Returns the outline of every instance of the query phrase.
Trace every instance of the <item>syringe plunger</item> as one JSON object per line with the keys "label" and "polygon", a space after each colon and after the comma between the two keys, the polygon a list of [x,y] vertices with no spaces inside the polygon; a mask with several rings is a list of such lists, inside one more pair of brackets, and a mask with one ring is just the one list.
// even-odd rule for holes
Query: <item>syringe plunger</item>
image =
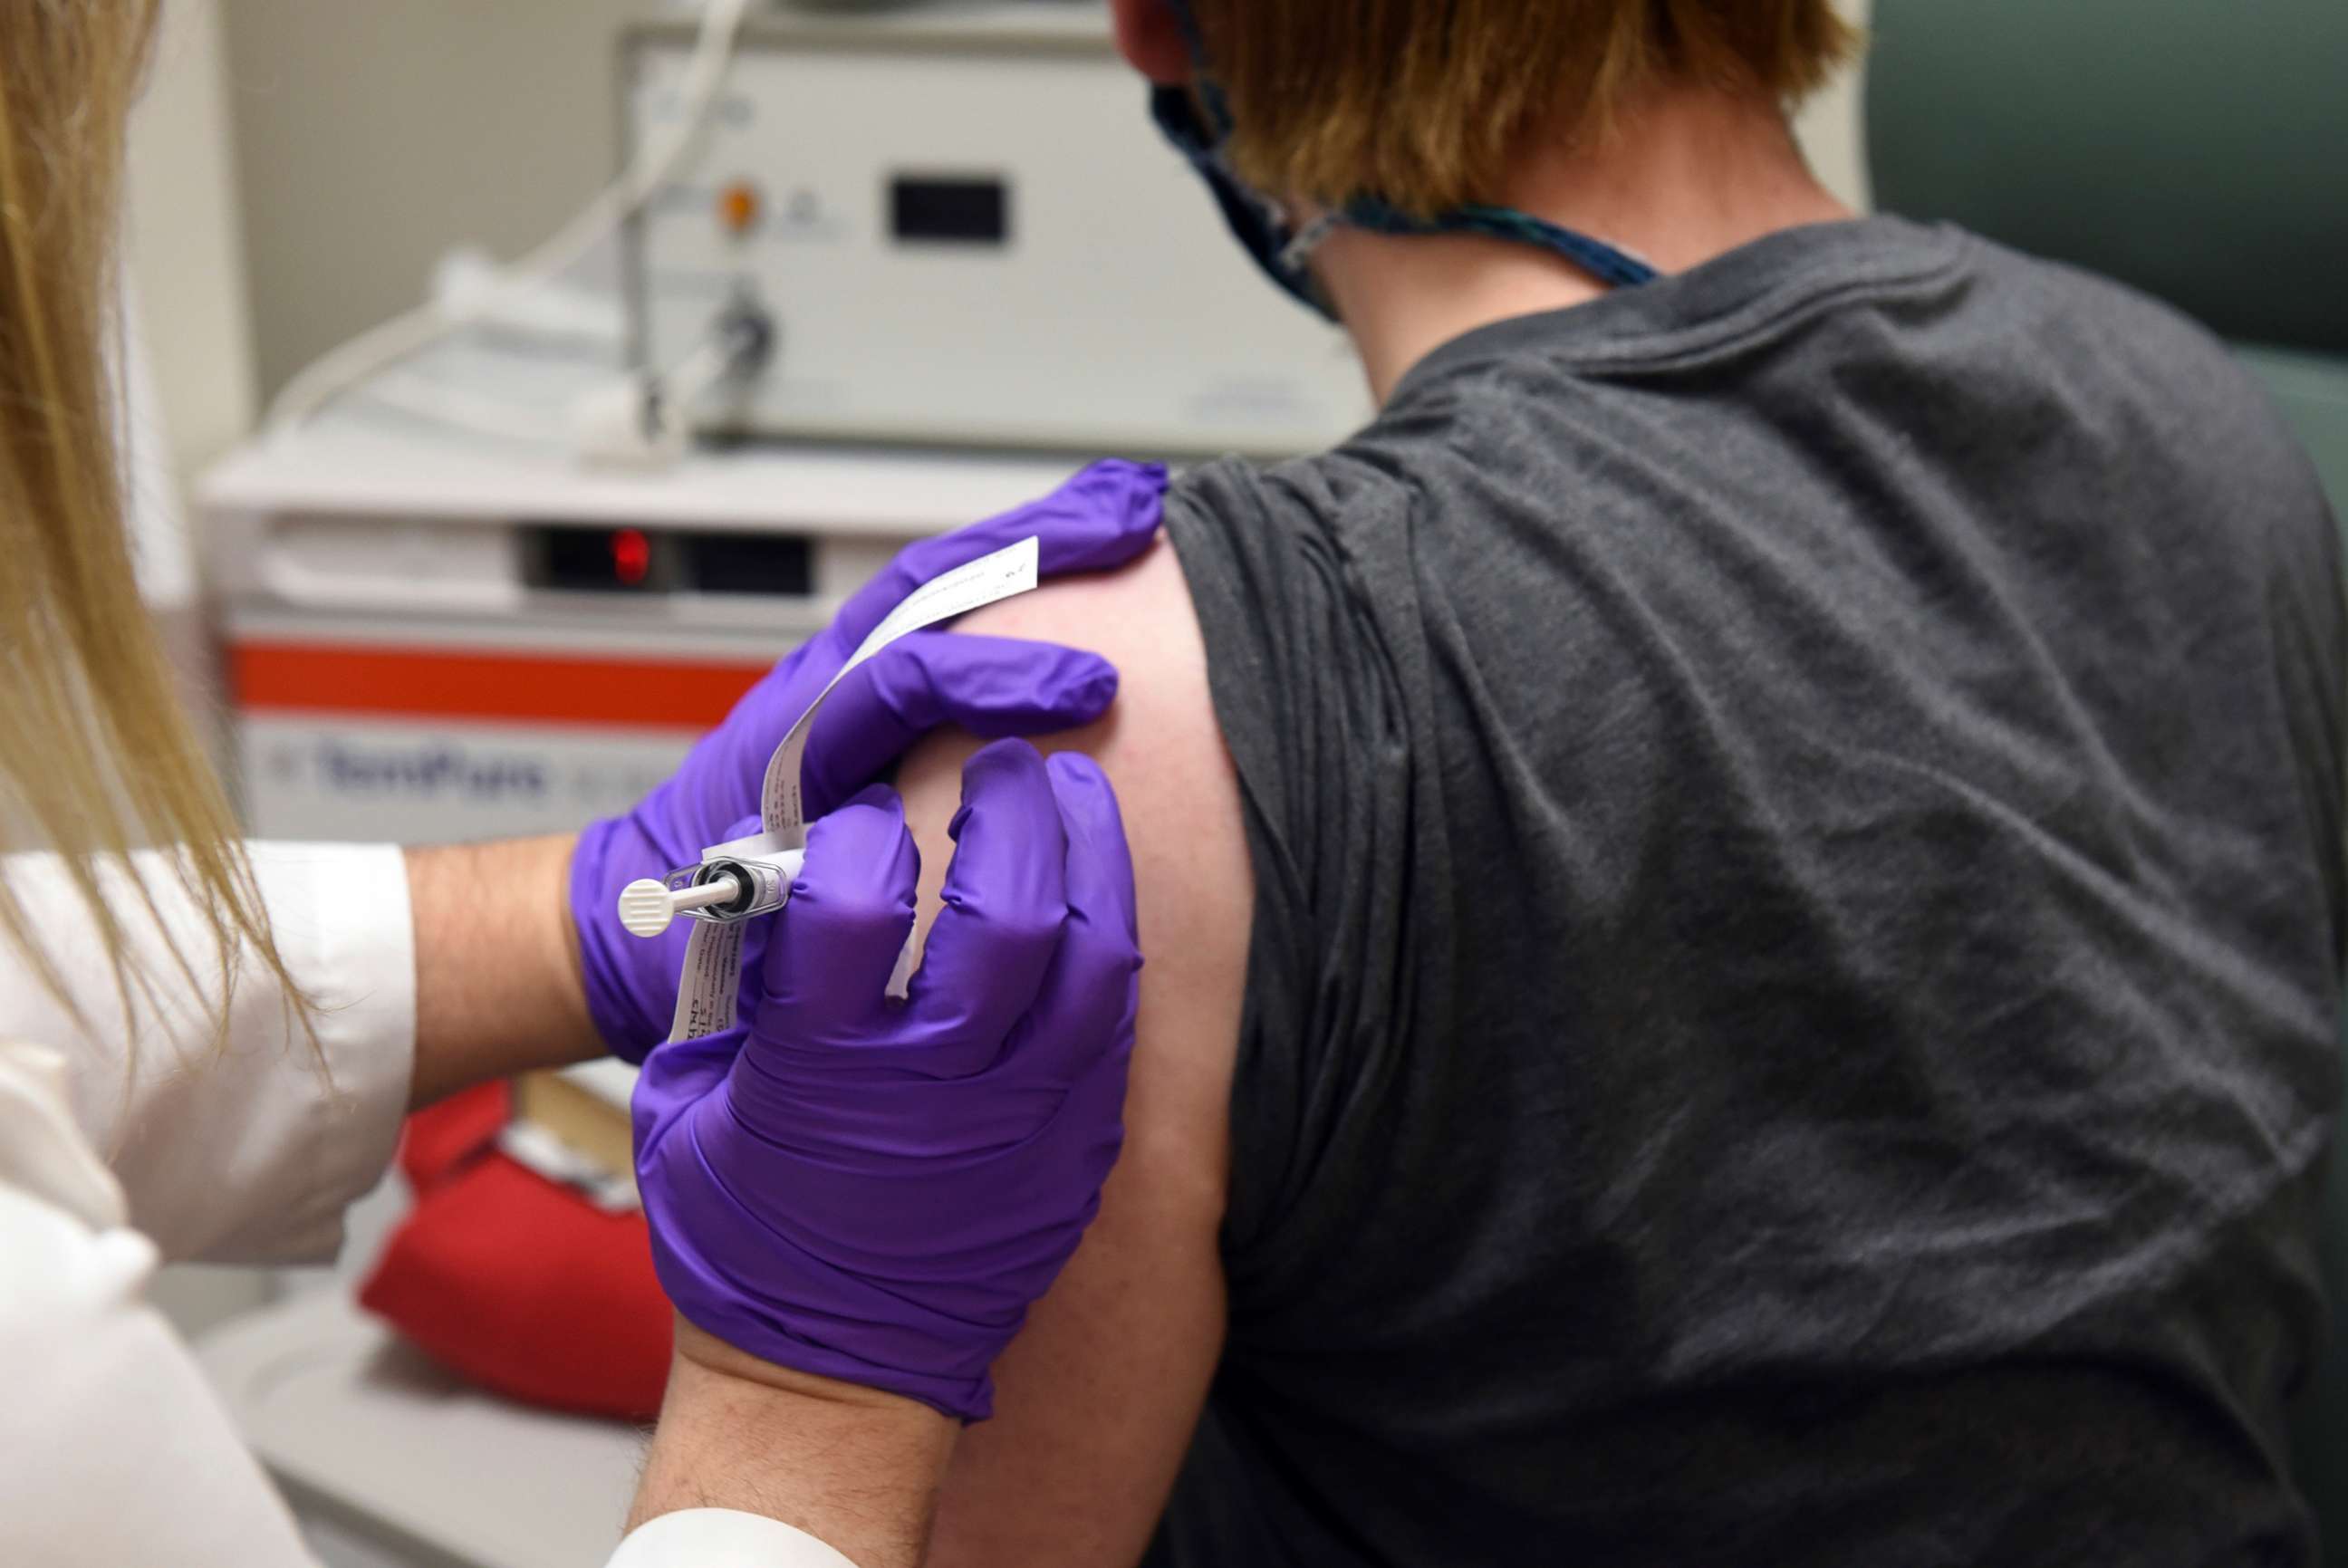
{"label": "syringe plunger", "polygon": [[649,938],[660,935],[677,916],[693,910],[730,902],[740,896],[741,886],[732,875],[719,875],[706,882],[675,891],[655,879],[640,879],[625,886],[619,900],[619,914],[623,927],[636,936]]}

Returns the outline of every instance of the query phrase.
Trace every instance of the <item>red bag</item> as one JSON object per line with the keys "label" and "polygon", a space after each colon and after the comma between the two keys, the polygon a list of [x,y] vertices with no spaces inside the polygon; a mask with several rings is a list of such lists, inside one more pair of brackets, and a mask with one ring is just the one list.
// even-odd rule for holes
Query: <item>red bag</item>
{"label": "red bag", "polygon": [[426,1352],[484,1387],[534,1405],[637,1420],[657,1412],[671,1355],[672,1310],[654,1276],[644,1215],[602,1210],[582,1192],[537,1174],[497,1149],[510,1107],[506,1085],[493,1084],[462,1094],[408,1119],[398,1163],[417,1191],[417,1205],[395,1233],[358,1300]]}

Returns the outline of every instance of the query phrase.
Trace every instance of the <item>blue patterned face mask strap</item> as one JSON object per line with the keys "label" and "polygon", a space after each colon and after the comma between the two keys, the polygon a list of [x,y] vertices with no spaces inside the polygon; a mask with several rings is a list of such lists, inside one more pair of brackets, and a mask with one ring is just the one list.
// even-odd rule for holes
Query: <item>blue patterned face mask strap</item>
{"label": "blue patterned face mask strap", "polygon": [[1609,286],[1634,286],[1654,281],[1660,274],[1655,265],[1633,252],[1516,209],[1471,203],[1426,220],[1416,220],[1371,201],[1349,203],[1341,221],[1364,228],[1388,233],[1470,233],[1530,245],[1560,254]]}
{"label": "blue patterned face mask strap", "polygon": [[1234,124],[1220,83],[1210,68],[1201,32],[1188,0],[1164,0],[1176,21],[1193,67],[1192,90],[1196,96],[1210,145],[1218,148],[1228,139]]}
{"label": "blue patterned face mask strap", "polygon": [[1201,122],[1200,108],[1186,88],[1160,86],[1151,91],[1151,113],[1162,134],[1188,160],[1212,195],[1232,237],[1263,274],[1299,303],[1332,322],[1338,319],[1305,267],[1286,261],[1298,241],[1277,205],[1231,172],[1223,158],[1221,140],[1211,136]]}
{"label": "blue patterned face mask strap", "polygon": [[1202,37],[1187,0],[1165,0],[1182,34],[1196,73],[1194,88],[1159,87],[1152,93],[1152,114],[1160,129],[1207,182],[1235,238],[1264,273],[1290,295],[1333,321],[1335,314],[1313,280],[1307,265],[1312,251],[1339,224],[1386,234],[1475,234],[1532,246],[1559,255],[1608,286],[1633,286],[1655,280],[1659,271],[1643,256],[1514,208],[1472,203],[1424,219],[1408,216],[1375,197],[1358,197],[1296,229],[1275,201],[1240,180],[1224,157],[1234,125],[1227,100],[1210,67]]}

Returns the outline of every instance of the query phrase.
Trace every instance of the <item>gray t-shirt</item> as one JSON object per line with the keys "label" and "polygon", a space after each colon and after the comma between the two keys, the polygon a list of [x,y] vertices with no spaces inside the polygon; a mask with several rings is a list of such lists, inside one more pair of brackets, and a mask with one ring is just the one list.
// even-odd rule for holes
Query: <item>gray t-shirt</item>
{"label": "gray t-shirt", "polygon": [[1151,1561],[1169,1565],[1659,1566],[2309,1563],[2309,1518],[2289,1484],[2280,1409],[2320,1342],[2312,1183],[2336,1093],[2347,645],[2334,526],[2307,463],[2218,343],[2149,300],[1954,232],[1881,220],[1782,232],[1665,282],[1469,333],[1417,365],[1372,426],[1333,453],[1267,469],[1220,462],[1179,483],[1168,516],[1205,635],[1214,704],[1239,770],[1259,894],[1232,1122],[1229,1349]]}

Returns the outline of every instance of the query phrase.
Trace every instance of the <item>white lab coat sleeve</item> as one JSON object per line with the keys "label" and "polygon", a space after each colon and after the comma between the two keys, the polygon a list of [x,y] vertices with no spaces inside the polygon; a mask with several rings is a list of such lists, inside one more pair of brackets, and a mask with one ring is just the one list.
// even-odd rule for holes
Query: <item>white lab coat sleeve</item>
{"label": "white lab coat sleeve", "polygon": [[[396,846],[252,844],[252,864],[281,954],[295,984],[315,1005],[316,1053],[301,1032],[283,990],[248,953],[227,998],[225,1031],[215,1030],[222,1000],[215,951],[165,853],[142,851],[132,861],[155,897],[161,921],[149,917],[124,867],[101,872],[109,900],[151,985],[126,1016],[104,949],[61,861],[44,854],[10,855],[0,868],[21,909],[37,913],[38,939],[60,974],[71,1007],[48,993],[25,962],[0,944],[0,1037],[54,1045],[68,1062],[68,1092],[77,1124],[128,1193],[129,1222],[174,1260],[267,1264],[326,1262],[341,1243],[343,1209],[378,1181],[393,1151],[412,1076],[415,1021],[414,944],[404,859]],[[174,944],[198,976],[192,984],[172,955]]]}
{"label": "white lab coat sleeve", "polygon": [[628,1533],[605,1568],[858,1568],[850,1560],[810,1534],[765,1516],[728,1509],[706,1508],[675,1511],[652,1519]]}

